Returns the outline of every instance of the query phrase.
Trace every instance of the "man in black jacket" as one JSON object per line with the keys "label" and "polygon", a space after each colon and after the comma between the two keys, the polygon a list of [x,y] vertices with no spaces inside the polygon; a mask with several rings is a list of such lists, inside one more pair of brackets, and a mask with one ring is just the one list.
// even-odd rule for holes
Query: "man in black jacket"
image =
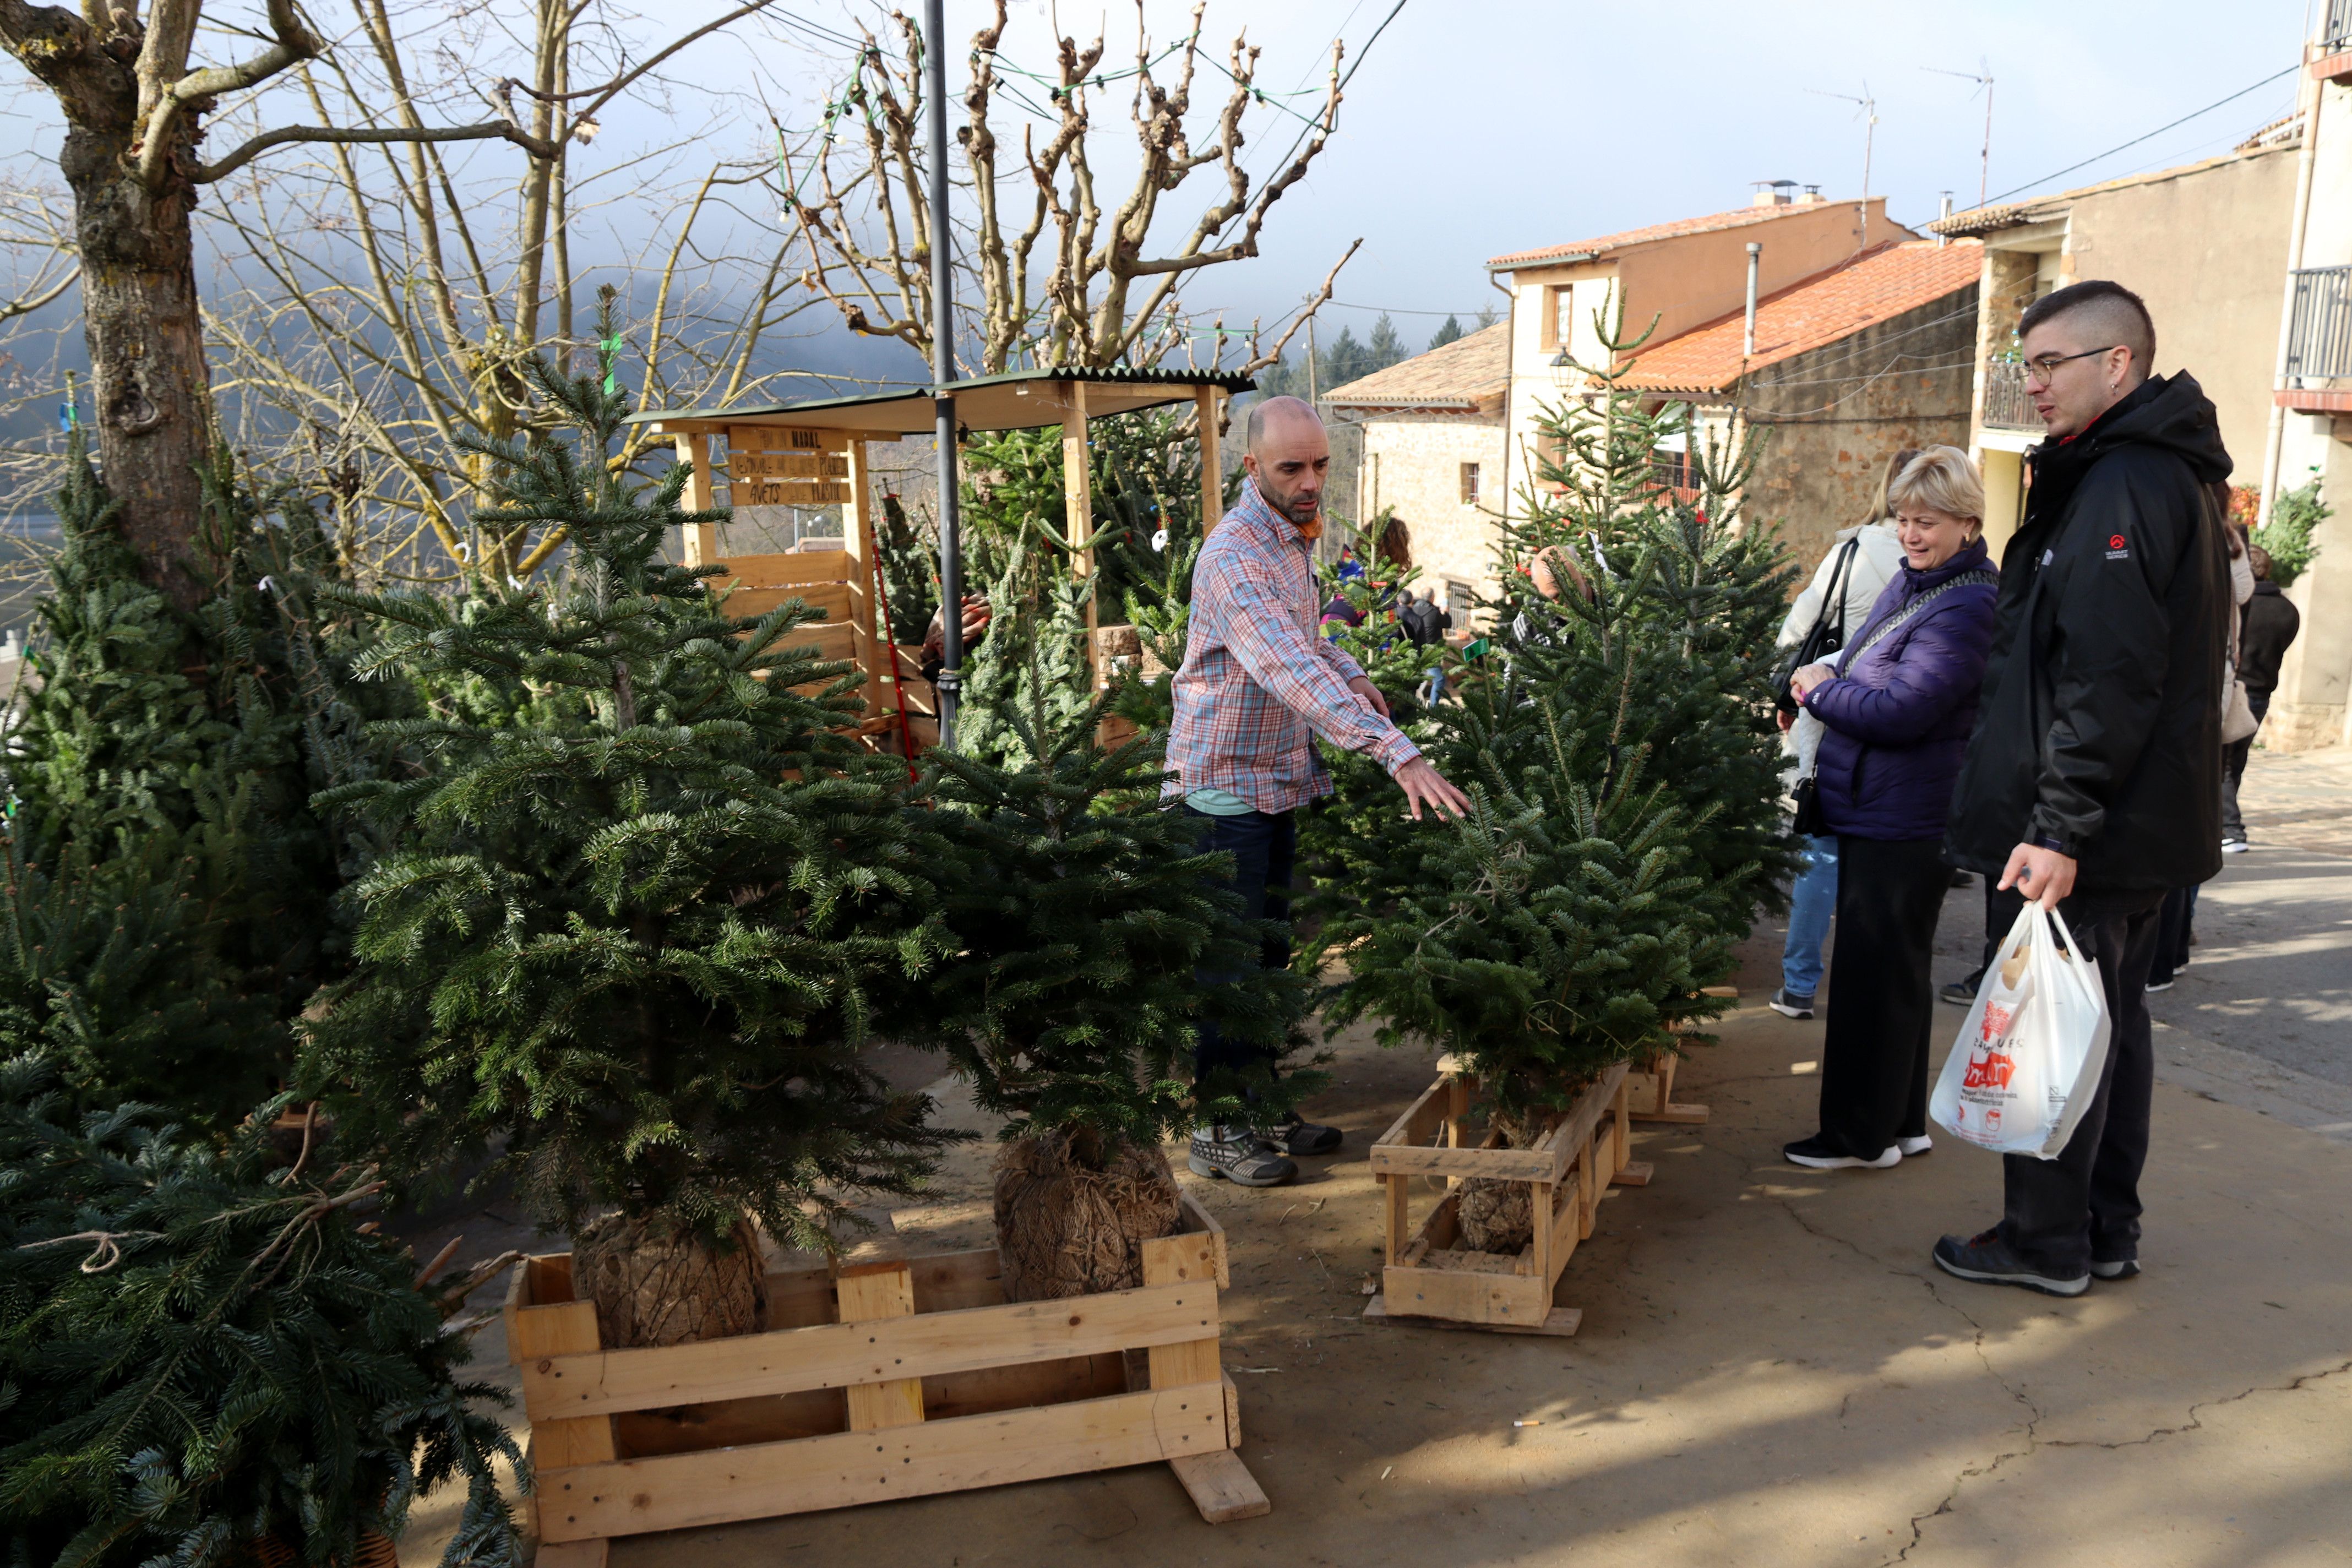
{"label": "man in black jacket", "polygon": [[2006,1156],[2004,1218],[1972,1240],[1946,1236],[1934,1250],[1937,1264],[1957,1277],[2067,1295],[2138,1273],[2139,1176],[2147,1154],[2153,1079],[2151,1028],[2144,994],[2166,890],[2206,881],[2220,869],[2221,714],[2230,595],[2222,523],[2207,489],[2231,472],[2213,407],[2189,375],[2151,376],[2155,331],[2138,297],[2109,281],[2067,287],[2033,304],[2020,323],[2028,388],[2049,435],[2028,457],[2033,474],[2023,523],[2004,552],[1995,632],[1978,724],[1957,786],[1947,845],[1955,861],[2062,913],[2083,952],[2098,961],[2112,1026],[2107,1060],[2092,1104],[2057,1160]]}

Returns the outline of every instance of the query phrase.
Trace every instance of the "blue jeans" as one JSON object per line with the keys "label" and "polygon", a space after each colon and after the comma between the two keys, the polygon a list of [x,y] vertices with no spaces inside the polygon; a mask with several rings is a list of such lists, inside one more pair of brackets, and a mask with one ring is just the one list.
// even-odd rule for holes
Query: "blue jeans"
{"label": "blue jeans", "polygon": [[1823,974],[1822,949],[1836,909],[1838,888],[1838,840],[1832,836],[1807,837],[1802,870],[1792,884],[1787,937],[1783,961],[1783,991],[1794,997],[1814,996]]}
{"label": "blue jeans", "polygon": [[[1269,814],[1255,811],[1230,816],[1201,813],[1188,805],[1182,808],[1201,825],[1200,853],[1231,853],[1235,864],[1235,879],[1229,885],[1242,895],[1244,918],[1280,922],[1284,930],[1265,940],[1259,956],[1263,968],[1286,968],[1291,955],[1287,924],[1296,857],[1296,827],[1293,813]],[[1196,1049],[1196,1078],[1220,1067],[1244,1070],[1263,1061],[1267,1054],[1258,1047],[1228,1041],[1213,1022],[1202,1020]],[[1203,986],[1233,983],[1239,974],[1196,970],[1196,982]]]}

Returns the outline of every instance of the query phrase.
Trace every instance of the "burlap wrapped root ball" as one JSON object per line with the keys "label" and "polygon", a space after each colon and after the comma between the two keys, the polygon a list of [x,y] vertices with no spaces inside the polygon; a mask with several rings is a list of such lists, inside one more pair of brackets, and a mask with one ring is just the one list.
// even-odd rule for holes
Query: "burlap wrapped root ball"
{"label": "burlap wrapped root ball", "polygon": [[[1468,1250],[1513,1255],[1529,1244],[1533,1237],[1533,1184],[1520,1181],[1473,1178],[1464,1183],[1457,1209],[1457,1222],[1462,1246]],[[1526,1121],[1497,1114],[1491,1123],[1501,1133],[1500,1147],[1516,1149],[1532,1146],[1549,1129],[1542,1117]]]}
{"label": "burlap wrapped root ball", "polygon": [[756,1232],[748,1220],[738,1224],[729,1247],[721,1250],[694,1234],[677,1232],[658,1218],[633,1218],[617,1213],[594,1220],[573,1238],[573,1298],[594,1302],[601,1344],[608,1349],[675,1345],[760,1331],[764,1328],[764,1269]]}
{"label": "burlap wrapped root ball", "polygon": [[1141,1244],[1174,1233],[1181,1217],[1181,1192],[1166,1157],[1157,1147],[1121,1146],[1097,1165],[1079,1156],[1068,1133],[1058,1131],[1011,1141],[1003,1146],[995,1163],[994,1214],[1003,1288],[1008,1300],[1054,1300],[1141,1286]]}

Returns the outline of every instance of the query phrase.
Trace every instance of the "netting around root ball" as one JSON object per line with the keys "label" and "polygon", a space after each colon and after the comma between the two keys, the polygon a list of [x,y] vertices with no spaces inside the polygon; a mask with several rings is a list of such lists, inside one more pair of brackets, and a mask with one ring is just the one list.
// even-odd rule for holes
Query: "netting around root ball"
{"label": "netting around root ball", "polygon": [[[1464,1182],[1457,1208],[1457,1223],[1462,1247],[1472,1250],[1515,1255],[1533,1240],[1533,1185],[1521,1181],[1473,1178]],[[1525,1122],[1497,1114],[1492,1123],[1500,1134],[1500,1148],[1525,1148],[1538,1142],[1549,1129],[1545,1118]]]}
{"label": "netting around root ball", "polygon": [[1141,1243],[1174,1233],[1181,1219],[1181,1193],[1168,1161],[1158,1148],[1122,1147],[1099,1169],[1074,1156],[1067,1135],[1058,1132],[1011,1141],[1003,1147],[996,1163],[994,1210],[1003,1285],[1008,1300],[1054,1300],[1141,1286]]}
{"label": "netting around root ball", "polygon": [[674,1233],[659,1222],[614,1214],[593,1222],[573,1239],[573,1297],[595,1303],[601,1344],[606,1349],[674,1345],[760,1331],[764,1326],[764,1269],[755,1232],[748,1222],[738,1225],[731,1247],[722,1252],[693,1235]]}

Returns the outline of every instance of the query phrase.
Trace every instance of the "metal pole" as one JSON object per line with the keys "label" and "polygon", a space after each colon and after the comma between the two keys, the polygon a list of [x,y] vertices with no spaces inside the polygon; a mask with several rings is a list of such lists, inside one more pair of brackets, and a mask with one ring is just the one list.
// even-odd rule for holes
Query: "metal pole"
{"label": "metal pole", "polygon": [[955,747],[961,651],[961,586],[957,434],[954,399],[948,390],[955,379],[952,332],[951,270],[943,0],[925,0],[925,48],[926,87],[929,100],[929,129],[932,360],[938,477],[943,666],[937,683],[940,745],[951,750]]}
{"label": "metal pole", "polygon": [[1752,358],[1755,351],[1755,336],[1761,246],[1760,242],[1750,241],[1747,244],[1748,266],[1746,288],[1745,327],[1743,343],[1743,359]]}

